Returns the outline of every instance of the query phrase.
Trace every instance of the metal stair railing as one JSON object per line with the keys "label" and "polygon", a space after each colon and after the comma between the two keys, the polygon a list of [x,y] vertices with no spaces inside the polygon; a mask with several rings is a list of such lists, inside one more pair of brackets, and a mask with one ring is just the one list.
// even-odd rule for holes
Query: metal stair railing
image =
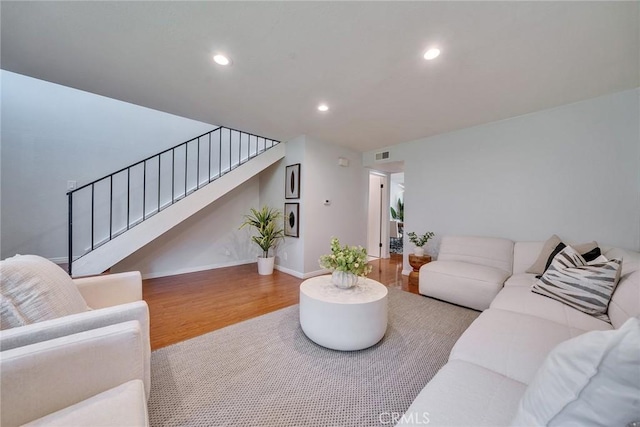
{"label": "metal stair railing", "polygon": [[[208,132],[132,164],[117,171],[67,192],[68,202],[68,272],[71,276],[73,262],[205,186],[280,143],[280,141],[221,126]],[[74,248],[77,244],[85,247],[81,254],[74,256]]]}

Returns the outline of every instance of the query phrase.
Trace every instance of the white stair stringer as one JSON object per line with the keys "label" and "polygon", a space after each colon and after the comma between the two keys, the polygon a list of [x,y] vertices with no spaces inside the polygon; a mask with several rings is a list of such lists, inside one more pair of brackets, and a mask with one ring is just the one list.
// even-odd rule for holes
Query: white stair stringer
{"label": "white stair stringer", "polygon": [[256,157],[227,173],[167,208],[163,210],[115,238],[107,242],[72,262],[72,277],[100,274],[131,254],[226,194],[284,157],[286,150],[285,143],[279,143]]}

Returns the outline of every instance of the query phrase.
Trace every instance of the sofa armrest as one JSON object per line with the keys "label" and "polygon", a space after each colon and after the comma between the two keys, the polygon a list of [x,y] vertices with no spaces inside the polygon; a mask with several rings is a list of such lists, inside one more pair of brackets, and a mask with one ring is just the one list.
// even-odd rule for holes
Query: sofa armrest
{"label": "sofa armrest", "polygon": [[97,310],[93,310],[24,326],[5,330],[0,333],[0,351],[5,351],[71,335],[82,332],[130,321],[136,321],[140,324],[144,354],[144,377],[145,389],[148,397],[150,390],[150,360],[149,315],[147,303],[143,301],[135,302]]}
{"label": "sofa armrest", "polygon": [[96,276],[74,279],[73,280],[89,307],[95,309],[113,306],[142,300],[142,281],[140,272],[139,271],[129,272]]}
{"label": "sofa armrest", "polygon": [[7,427],[20,425],[75,404],[126,382],[144,377],[144,349],[140,324],[136,321],[130,321],[0,352],[0,385],[2,393],[2,407],[0,423]]}

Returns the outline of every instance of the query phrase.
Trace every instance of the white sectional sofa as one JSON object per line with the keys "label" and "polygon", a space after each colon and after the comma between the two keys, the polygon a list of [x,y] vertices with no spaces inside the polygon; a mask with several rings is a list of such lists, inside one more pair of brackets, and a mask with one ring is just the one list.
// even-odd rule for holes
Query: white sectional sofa
{"label": "white sectional sofa", "polygon": [[[534,275],[525,272],[536,260],[545,242],[514,242],[504,239],[472,237],[452,237],[443,239],[439,260],[421,267],[419,292],[484,311],[463,334],[452,349],[448,362],[419,394],[398,425],[424,425],[426,418],[429,425],[446,426],[502,426],[511,425],[523,395],[550,351],[559,344],[589,331],[618,329],[629,318],[640,315],[640,253],[614,248],[600,246],[605,258],[623,258],[620,280],[608,308],[610,324],[549,298],[532,292],[530,288],[537,279]],[[640,420],[640,391],[639,387],[637,413]],[[640,368],[634,380],[640,388]],[[630,356],[640,362],[640,347],[637,354]]]}

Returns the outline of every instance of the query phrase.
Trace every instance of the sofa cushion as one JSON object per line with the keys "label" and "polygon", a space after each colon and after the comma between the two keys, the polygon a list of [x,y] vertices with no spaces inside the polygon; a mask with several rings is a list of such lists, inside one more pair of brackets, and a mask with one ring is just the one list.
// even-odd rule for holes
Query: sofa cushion
{"label": "sofa cushion", "polygon": [[608,306],[618,280],[620,272],[621,260],[614,260],[588,264],[576,250],[569,246],[562,250],[554,259],[548,269],[532,288],[533,292],[549,297],[605,321],[610,322],[607,312]]}
{"label": "sofa cushion", "polygon": [[457,261],[497,268],[505,271],[511,275],[513,264],[513,248],[514,242],[510,240],[501,238],[466,236],[444,236],[441,243],[438,257],[438,261]]}
{"label": "sofa cushion", "polygon": [[545,242],[537,258],[534,262],[525,272],[532,274],[541,274],[543,273],[548,259],[554,250],[562,241],[558,236],[554,234]]}
{"label": "sofa cushion", "polygon": [[529,291],[530,289],[537,280],[538,280],[534,274],[525,273],[515,274],[508,278],[505,282],[504,287],[527,287]]}
{"label": "sofa cushion", "polygon": [[4,298],[1,307],[0,328],[14,327],[56,318],[89,310],[86,303],[72,280],[59,266],[44,258],[33,255],[17,255],[0,262],[0,292]]}
{"label": "sofa cushion", "polygon": [[526,273],[526,270],[529,269],[538,257],[541,252],[545,242],[537,241],[525,241],[521,242],[515,242],[514,247],[513,275],[518,274]]}
{"label": "sofa cushion", "polygon": [[582,334],[586,331],[533,316],[500,309],[490,308],[482,313],[461,336],[452,349],[449,360],[461,360],[476,364],[528,385],[549,352],[559,343]]}
{"label": "sofa cushion", "polygon": [[640,270],[635,270],[630,273],[624,275],[620,279],[609,305],[608,314],[612,325],[616,328],[618,328],[631,317],[640,315]]}
{"label": "sofa cushion", "polygon": [[[585,330],[610,330],[612,327],[610,323],[601,320],[547,297],[531,292],[530,287],[524,286],[507,286],[497,295],[489,307],[493,308],[531,315],[556,322],[570,327]],[[535,277],[532,275],[526,275],[530,277]]]}
{"label": "sofa cushion", "polygon": [[509,273],[501,269],[458,261],[437,261],[423,265],[420,270],[419,283],[419,293],[453,303],[478,310],[483,310],[487,308],[495,296],[503,286],[503,284]]}
{"label": "sofa cushion", "polygon": [[640,320],[631,317],[619,330],[607,331],[594,331],[560,344],[550,353],[523,396],[513,423],[514,426],[535,425],[555,426],[572,425],[598,425],[625,426],[634,421],[640,421],[640,359],[637,354],[640,347]]}
{"label": "sofa cushion", "polygon": [[[397,425],[402,426],[494,426],[507,425],[513,417],[517,409],[519,401],[526,389],[526,385],[471,363],[460,361],[451,361],[444,366],[420,393],[404,414]],[[386,424],[386,420],[381,418],[380,422]]]}

